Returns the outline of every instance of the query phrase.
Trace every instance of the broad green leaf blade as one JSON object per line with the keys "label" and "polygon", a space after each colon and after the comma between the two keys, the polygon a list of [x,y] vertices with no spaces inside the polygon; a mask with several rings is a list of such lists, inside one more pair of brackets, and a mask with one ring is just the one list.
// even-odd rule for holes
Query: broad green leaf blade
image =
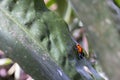
{"label": "broad green leaf blade", "polygon": [[[36,80],[40,80],[38,79],[45,80],[69,80],[69,79],[57,65],[54,62],[53,63],[49,57],[48,51],[47,51],[46,47],[41,44],[33,34],[30,29],[37,24],[37,26],[43,27],[39,19],[41,17],[37,18],[37,17],[43,13],[42,11],[48,11],[44,5],[43,1],[37,0],[15,0],[2,0],[0,3],[0,19],[1,17],[0,24],[0,49],[4,51],[8,57],[19,63],[22,68]],[[26,4],[30,4],[29,6]]]}
{"label": "broad green leaf blade", "polygon": [[[3,31],[1,32],[0,30],[0,45],[3,45],[1,46],[0,47],[0,48],[6,52],[6,55],[15,61],[19,63],[22,68],[36,80],[40,80],[38,79],[45,80],[56,80],[56,79],[60,80],[64,80],[68,79],[65,75],[61,70],[61,69],[56,66],[55,63],[54,63],[49,59],[47,55],[40,55],[44,53],[44,52],[39,49],[33,48],[32,49],[29,42],[26,43],[26,44],[28,43],[28,46],[26,46],[22,44],[21,43],[19,40],[14,39],[14,37],[10,35],[5,35],[7,33],[3,33]],[[61,77],[58,71],[58,70],[61,71],[62,75]],[[52,73],[53,75],[50,74]],[[7,36],[7,38],[5,37]],[[29,46],[31,47],[28,47]],[[53,76],[54,75],[56,76]]]}

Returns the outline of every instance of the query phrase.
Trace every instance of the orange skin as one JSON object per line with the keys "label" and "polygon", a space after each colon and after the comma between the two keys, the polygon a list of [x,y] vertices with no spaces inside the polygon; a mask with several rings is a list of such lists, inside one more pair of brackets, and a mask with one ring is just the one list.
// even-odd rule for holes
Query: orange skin
{"label": "orange skin", "polygon": [[84,52],[82,51],[84,51],[80,44],[78,43],[77,42],[73,37],[71,37],[72,39],[76,44],[77,51],[80,58],[84,57]]}
{"label": "orange skin", "polygon": [[79,58],[82,59],[84,56],[83,47],[82,49],[81,45],[77,43],[76,46],[78,53]]}
{"label": "orange skin", "polygon": [[76,44],[77,49],[79,54],[82,54],[83,50],[83,49],[80,44]]}

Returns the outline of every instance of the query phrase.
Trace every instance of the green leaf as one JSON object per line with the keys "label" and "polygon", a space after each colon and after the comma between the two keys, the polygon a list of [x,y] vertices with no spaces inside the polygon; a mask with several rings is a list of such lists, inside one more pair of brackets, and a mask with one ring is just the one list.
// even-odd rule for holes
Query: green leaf
{"label": "green leaf", "polygon": [[55,0],[49,0],[46,5],[48,7],[49,7],[53,4],[55,4]]}
{"label": "green leaf", "polygon": [[3,66],[8,65],[13,63],[11,59],[7,58],[3,58],[5,59],[0,59],[0,66]]}
{"label": "green leaf", "polygon": [[113,1],[116,5],[117,6],[120,8],[120,0],[113,0]]}
{"label": "green leaf", "polygon": [[[48,35],[49,34],[46,34],[42,33],[47,31],[45,22],[46,23],[48,24],[48,23],[43,21],[47,19],[47,18],[42,18],[42,16],[46,17],[44,16],[44,12],[46,16],[47,12],[48,12],[52,13],[45,7],[43,0],[4,0],[0,1],[0,19],[1,17],[0,24],[0,49],[4,51],[7,56],[16,62],[18,62],[22,68],[36,80],[40,80],[38,79],[45,80],[69,80],[69,79],[64,73],[49,57],[49,52],[47,47],[46,47],[41,39],[44,38],[43,36],[45,36],[46,39]],[[62,23],[64,27],[65,25],[66,27],[65,23]],[[53,12],[52,14],[54,15]],[[28,5],[29,3],[29,7]],[[49,14],[48,16],[50,16]]]}

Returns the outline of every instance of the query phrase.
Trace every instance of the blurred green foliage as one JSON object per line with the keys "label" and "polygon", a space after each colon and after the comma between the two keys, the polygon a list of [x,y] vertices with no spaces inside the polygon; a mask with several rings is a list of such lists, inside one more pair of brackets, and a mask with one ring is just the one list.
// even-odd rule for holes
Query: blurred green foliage
{"label": "blurred green foliage", "polygon": [[120,8],[120,0],[113,0],[113,1],[116,5],[117,6]]}

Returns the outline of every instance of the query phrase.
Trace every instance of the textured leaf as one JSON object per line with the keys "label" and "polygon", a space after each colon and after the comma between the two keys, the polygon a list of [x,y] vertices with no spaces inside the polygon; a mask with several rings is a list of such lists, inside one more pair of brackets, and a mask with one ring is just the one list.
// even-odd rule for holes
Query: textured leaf
{"label": "textured leaf", "polygon": [[[0,24],[0,49],[2,49],[6,54],[9,57],[20,64],[20,66],[36,80],[40,80],[38,79],[45,80],[69,80],[69,79],[57,65],[53,62],[51,60],[49,57],[48,51],[45,45],[38,40],[41,40],[40,32],[38,33],[36,31],[40,29],[36,29],[39,28],[43,27],[43,31],[46,26],[43,22],[43,18],[42,20],[41,17],[43,14],[43,12],[47,12],[48,11],[44,4],[42,0],[1,0],[0,3],[0,19],[1,17]],[[46,37],[46,35],[40,30],[43,35],[44,36]],[[63,26],[66,26],[64,23],[63,24]],[[27,5],[28,3],[29,5],[29,6]],[[33,28],[34,25],[34,30]]]}

